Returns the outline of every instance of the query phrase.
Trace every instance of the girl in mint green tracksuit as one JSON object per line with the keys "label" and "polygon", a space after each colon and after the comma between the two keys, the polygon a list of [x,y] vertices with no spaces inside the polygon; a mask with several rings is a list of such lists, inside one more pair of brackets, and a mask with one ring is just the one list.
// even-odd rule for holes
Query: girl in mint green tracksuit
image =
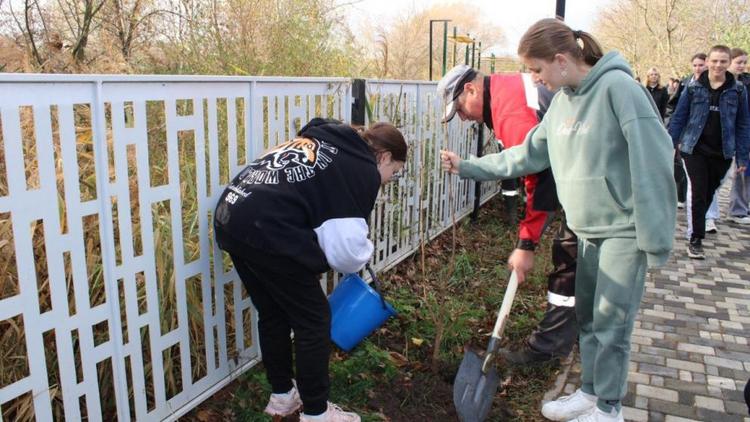
{"label": "girl in mint green tracksuit", "polygon": [[487,180],[518,177],[551,167],[569,226],[580,238],[575,294],[577,318],[580,326],[580,344],[582,367],[582,387],[576,393],[545,404],[541,412],[552,420],[623,421],[620,401],[626,392],[631,331],[642,297],[647,268],[663,265],[667,260],[673,244],[676,208],[676,191],[673,179],[673,147],[651,96],[633,77],[627,62],[617,53],[602,54],[600,47],[588,33],[572,30],[559,20],[545,19],[534,24],[521,39],[518,53],[536,81],[553,90],[559,89],[541,123],[530,132],[523,144],[492,155],[462,160],[454,152],[442,151],[443,168],[464,178]]}

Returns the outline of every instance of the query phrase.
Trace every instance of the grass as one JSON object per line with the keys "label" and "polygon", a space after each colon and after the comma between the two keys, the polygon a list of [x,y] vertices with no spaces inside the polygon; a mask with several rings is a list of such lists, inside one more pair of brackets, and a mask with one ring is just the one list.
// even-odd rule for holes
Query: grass
{"label": "grass", "polygon": [[[515,244],[515,228],[502,223],[502,198],[491,199],[482,210],[478,222],[461,221],[456,233],[455,271],[450,276],[445,296],[440,298],[433,288],[451,255],[452,235],[449,230],[425,247],[425,275],[421,268],[421,255],[417,253],[381,277],[387,299],[400,313],[348,354],[336,350],[331,359],[331,400],[349,410],[356,411],[367,421],[455,420],[451,384],[467,343],[481,348],[485,347],[503,296],[509,273],[504,262]],[[490,420],[542,421],[538,409],[543,395],[550,387],[557,373],[556,368],[548,366],[514,369],[500,366],[505,382],[496,396]],[[266,382],[263,367],[259,364],[187,415],[185,421],[212,420],[220,415],[226,419],[267,421],[271,419],[261,413],[271,389]],[[535,268],[519,290],[504,335],[504,344],[511,347],[519,345],[531,332],[542,316],[546,305],[546,273],[551,269],[549,252],[551,235],[546,235],[538,249]],[[434,310],[440,310],[445,319],[445,336],[440,348],[438,369],[433,369],[430,363],[435,332]],[[229,401],[230,412],[211,404]]]}

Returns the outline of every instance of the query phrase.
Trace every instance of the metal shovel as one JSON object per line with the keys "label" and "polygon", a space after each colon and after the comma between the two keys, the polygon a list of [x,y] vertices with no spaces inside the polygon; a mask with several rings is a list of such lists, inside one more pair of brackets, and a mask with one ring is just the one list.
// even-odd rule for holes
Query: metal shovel
{"label": "metal shovel", "polygon": [[514,299],[518,285],[516,273],[513,271],[502,302],[489,344],[483,358],[473,351],[465,348],[465,354],[454,381],[453,394],[454,403],[460,420],[464,422],[480,422],[485,420],[489,412],[500,381],[499,377],[494,367],[494,358],[500,343],[502,333]]}

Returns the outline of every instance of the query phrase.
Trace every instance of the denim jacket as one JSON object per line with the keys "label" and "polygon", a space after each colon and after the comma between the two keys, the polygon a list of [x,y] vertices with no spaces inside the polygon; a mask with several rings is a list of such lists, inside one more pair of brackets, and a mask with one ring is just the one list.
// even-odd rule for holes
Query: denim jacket
{"label": "denim jacket", "polygon": [[[738,166],[747,166],[750,152],[750,112],[748,108],[748,99],[746,90],[742,83],[738,83],[731,74],[727,72],[727,78],[732,78],[732,84],[720,94],[719,106],[722,132],[722,144],[723,154],[726,159],[736,158]],[[670,120],[669,131],[673,144],[686,154],[691,154],[703,131],[708,117],[710,98],[709,90],[698,80],[694,80],[685,88],[686,92],[681,95],[675,111]]]}

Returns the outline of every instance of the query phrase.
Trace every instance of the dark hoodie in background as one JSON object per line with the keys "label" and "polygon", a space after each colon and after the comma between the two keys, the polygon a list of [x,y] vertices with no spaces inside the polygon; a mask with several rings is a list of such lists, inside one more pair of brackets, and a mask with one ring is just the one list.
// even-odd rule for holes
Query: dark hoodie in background
{"label": "dark hoodie in background", "polygon": [[721,95],[725,90],[734,85],[734,77],[730,72],[726,72],[726,80],[719,88],[713,89],[708,78],[708,71],[704,71],[697,81],[708,90],[709,96],[709,111],[706,123],[693,152],[712,158],[724,159],[722,143],[722,131],[720,109],[719,105]]}

